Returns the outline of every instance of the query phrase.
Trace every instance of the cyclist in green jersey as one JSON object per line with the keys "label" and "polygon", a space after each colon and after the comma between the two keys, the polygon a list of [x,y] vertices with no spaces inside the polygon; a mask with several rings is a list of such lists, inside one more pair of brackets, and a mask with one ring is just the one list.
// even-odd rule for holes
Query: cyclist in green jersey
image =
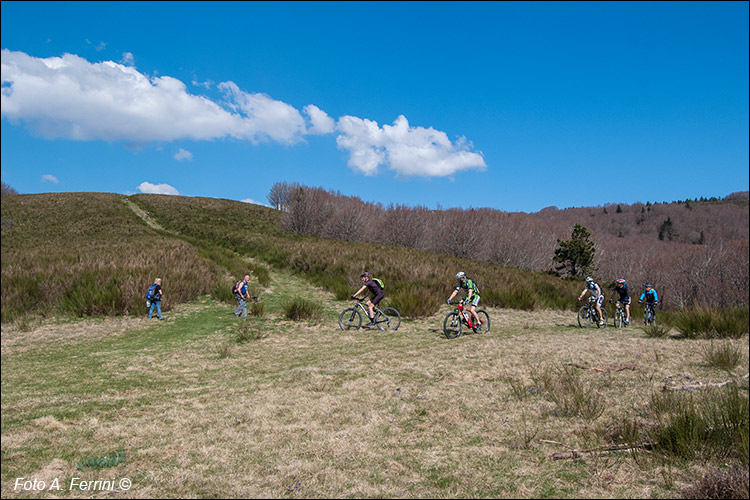
{"label": "cyclist in green jersey", "polygon": [[466,302],[471,304],[470,311],[477,325],[482,322],[476,312],[476,308],[480,299],[479,290],[477,284],[472,279],[468,278],[464,272],[460,272],[455,276],[458,280],[458,285],[446,302],[450,305],[452,300],[462,288],[467,290]]}

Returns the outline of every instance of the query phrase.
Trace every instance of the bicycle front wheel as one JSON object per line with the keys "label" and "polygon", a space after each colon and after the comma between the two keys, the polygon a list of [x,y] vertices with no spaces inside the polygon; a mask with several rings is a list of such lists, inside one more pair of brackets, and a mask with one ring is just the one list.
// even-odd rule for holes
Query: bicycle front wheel
{"label": "bicycle front wheel", "polygon": [[577,319],[578,317],[578,323],[581,328],[589,328],[590,326],[592,313],[588,306],[584,306],[579,309]]}
{"label": "bicycle front wheel", "polygon": [[362,321],[362,316],[360,312],[355,308],[348,308],[343,311],[340,315],[338,320],[340,328],[345,331],[352,330],[356,331],[361,327]]}
{"label": "bicycle front wheel", "polygon": [[615,315],[614,320],[614,324],[615,328],[620,328],[622,327],[624,322],[622,313],[618,310]]}
{"label": "bicycle front wheel", "polygon": [[477,314],[481,322],[481,325],[475,328],[476,333],[488,333],[490,330],[490,318],[487,312],[483,310],[476,310]]}
{"label": "bicycle front wheel", "polygon": [[399,312],[395,308],[387,307],[378,311],[375,316],[375,322],[380,330],[387,331],[395,331],[400,327],[401,319]]}
{"label": "bicycle front wheel", "polygon": [[454,311],[446,316],[443,327],[445,336],[449,339],[454,339],[460,336],[462,329],[462,322],[459,313]]}
{"label": "bicycle front wheel", "polygon": [[597,327],[600,328],[607,328],[608,324],[608,314],[605,308],[603,306],[601,309],[602,314],[601,321],[597,322]]}

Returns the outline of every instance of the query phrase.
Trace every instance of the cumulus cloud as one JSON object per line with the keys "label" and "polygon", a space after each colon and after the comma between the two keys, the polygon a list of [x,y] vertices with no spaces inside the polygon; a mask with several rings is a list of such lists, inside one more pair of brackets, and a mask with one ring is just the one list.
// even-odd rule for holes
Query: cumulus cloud
{"label": "cumulus cloud", "polygon": [[311,134],[322,135],[328,134],[333,132],[335,128],[335,122],[329,115],[316,106],[311,104],[305,107],[303,110],[308,116],[310,120],[310,126],[307,130],[307,133]]}
{"label": "cumulus cloud", "polygon": [[265,206],[265,204],[261,202],[255,201],[254,199],[250,198],[244,198],[246,199],[242,199],[241,201],[246,203],[260,205]]}
{"label": "cumulus cloud", "polygon": [[50,174],[46,174],[42,176],[42,182],[51,182],[55,184],[58,184],[59,182],[58,178]]}
{"label": "cumulus cloud", "polygon": [[[122,63],[110,61],[94,63],[71,53],[60,57],[38,58],[20,52],[2,49],[2,80],[1,107],[2,117],[15,124],[22,122],[33,132],[45,138],[118,141],[135,151],[154,141],[169,142],[179,140],[211,140],[229,137],[254,143],[273,141],[290,145],[303,142],[306,135],[336,134],[337,147],[349,153],[349,168],[365,175],[376,175],[382,167],[402,176],[448,176],[467,169],[486,169],[482,152],[474,152],[471,143],[462,137],[452,142],[444,132],[429,128],[411,126],[402,114],[390,125],[379,126],[377,122],[352,116],[343,116],[336,121],[317,106],[309,103],[301,112],[292,106],[262,93],[245,92],[230,80],[216,85],[223,94],[223,99],[215,101],[206,97],[189,93],[183,81],[167,76],[146,76],[133,67],[134,54],[124,53]],[[182,149],[173,157],[177,160],[192,160],[192,153]],[[214,83],[192,81],[193,85],[209,87]]]}
{"label": "cumulus cloud", "polygon": [[348,165],[353,169],[366,175],[376,175],[379,166],[383,165],[403,176],[449,176],[466,169],[486,170],[486,164],[481,153],[471,151],[472,146],[463,136],[453,144],[445,133],[431,128],[411,127],[405,117],[401,115],[390,125],[378,126],[377,122],[350,116],[341,117],[335,127],[340,134],[337,138],[338,148],[349,152]]}
{"label": "cumulus cloud", "polygon": [[14,122],[23,121],[36,133],[46,138],[65,138],[77,140],[99,140],[135,143],[184,139],[205,140],[230,137],[257,142],[271,140],[289,144],[299,142],[307,131],[303,117],[294,107],[263,94],[243,92],[232,81],[219,84],[228,101],[220,104],[202,96],[190,94],[183,82],[169,76],[148,77],[127,64],[132,63],[132,54],[126,53],[123,57],[124,64],[108,61],[92,63],[76,55],[66,54],[60,57],[38,58],[19,52],[2,49],[2,116]]}
{"label": "cumulus cloud", "polygon": [[189,151],[182,148],[180,148],[177,153],[173,156],[174,159],[178,161],[192,161],[193,159],[193,154]]}
{"label": "cumulus cloud", "polygon": [[142,182],[137,188],[139,192],[143,193],[154,194],[179,195],[178,190],[171,186],[167,184],[154,184],[147,182]]}

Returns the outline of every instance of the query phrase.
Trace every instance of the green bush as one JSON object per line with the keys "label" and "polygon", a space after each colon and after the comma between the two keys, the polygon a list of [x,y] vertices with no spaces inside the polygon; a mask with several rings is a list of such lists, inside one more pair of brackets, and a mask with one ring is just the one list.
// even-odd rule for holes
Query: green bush
{"label": "green bush", "polygon": [[686,338],[740,338],[750,331],[750,320],[748,316],[748,310],[735,307],[722,309],[715,307],[694,306],[680,310],[675,314],[674,325],[682,334]]}
{"label": "green bush", "polygon": [[401,316],[416,318],[431,316],[439,310],[440,305],[445,299],[440,300],[435,294],[435,291],[423,286],[412,285],[403,287],[397,290],[390,296],[389,305],[398,310]]}
{"label": "green bush", "polygon": [[719,390],[706,390],[696,394],[686,391],[661,393],[653,396],[650,406],[652,412],[658,424],[650,430],[651,441],[655,443],[655,451],[666,456],[690,460],[698,458],[704,459],[737,460],[746,466],[748,462],[748,425],[750,417],[747,397],[740,395],[736,386],[729,385]]}
{"label": "green bush", "polygon": [[741,348],[730,341],[723,341],[716,344],[713,341],[707,346],[702,347],[702,356],[705,362],[711,366],[729,372],[741,364],[744,356]]}
{"label": "green bush", "polygon": [[286,302],[282,305],[283,316],[294,321],[305,320],[314,320],[319,319],[322,315],[321,306],[314,302],[298,297],[297,297]]}

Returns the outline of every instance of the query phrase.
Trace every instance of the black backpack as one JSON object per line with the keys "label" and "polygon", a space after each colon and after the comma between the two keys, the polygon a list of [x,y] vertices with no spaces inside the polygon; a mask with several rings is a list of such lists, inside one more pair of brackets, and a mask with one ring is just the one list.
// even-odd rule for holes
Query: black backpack
{"label": "black backpack", "polygon": [[235,294],[240,293],[240,290],[242,286],[242,283],[244,283],[244,280],[240,280],[234,284],[231,290],[232,294]]}

